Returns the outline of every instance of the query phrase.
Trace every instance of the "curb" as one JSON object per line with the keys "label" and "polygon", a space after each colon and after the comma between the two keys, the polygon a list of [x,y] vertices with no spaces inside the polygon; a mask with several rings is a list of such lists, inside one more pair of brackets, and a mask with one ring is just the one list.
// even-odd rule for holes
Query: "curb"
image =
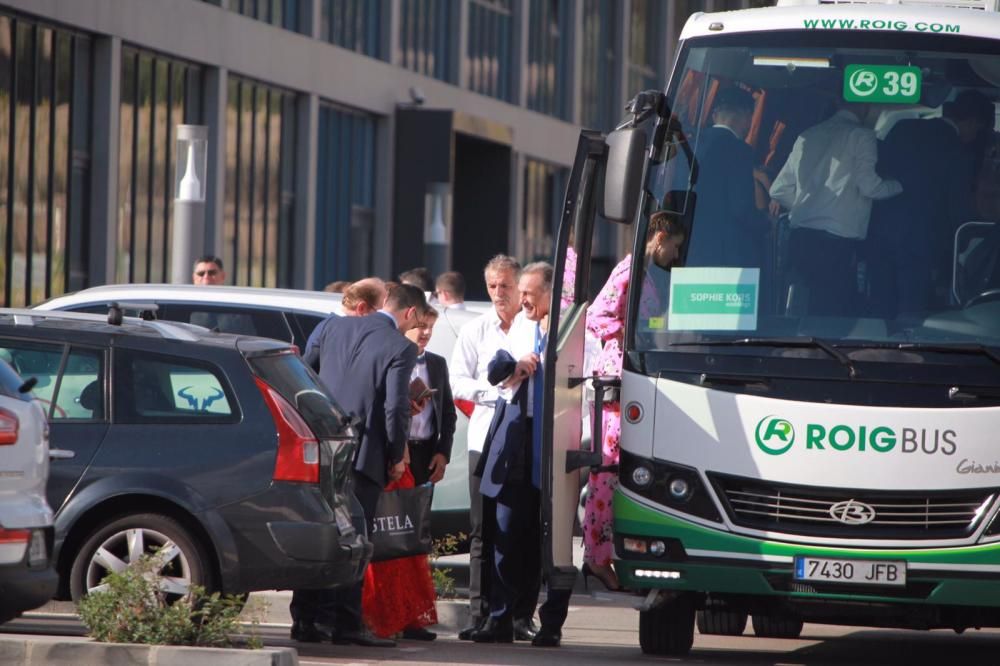
{"label": "curb", "polygon": [[251,666],[298,666],[298,654],[294,648],[264,648],[259,650],[101,643],[84,639],[76,640],[53,638],[34,637],[29,639],[15,638],[0,638],[0,663],[7,665],[42,666],[106,666],[112,664],[131,664],[153,666]]}

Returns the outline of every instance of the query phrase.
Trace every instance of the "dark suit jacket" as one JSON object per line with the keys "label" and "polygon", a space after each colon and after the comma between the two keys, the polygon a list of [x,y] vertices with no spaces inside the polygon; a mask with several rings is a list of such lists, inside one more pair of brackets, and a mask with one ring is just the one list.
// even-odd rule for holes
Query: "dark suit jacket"
{"label": "dark suit jacket", "polygon": [[378,313],[362,317],[331,317],[326,321],[317,343],[321,379],[331,397],[345,410],[361,418],[361,444],[355,461],[355,470],[383,487],[388,481],[388,466],[402,460],[410,423],[409,384],[417,353],[417,347],[398,331],[393,323],[385,315]]}
{"label": "dark suit jacket", "polygon": [[[498,400],[480,459],[474,474],[481,477],[480,493],[486,497],[497,498],[503,489],[505,483],[514,480],[530,483],[530,479],[525,479],[527,469],[525,457],[527,453],[525,445],[531,438],[527,414],[527,393],[529,382],[523,381],[511,402]],[[488,379],[494,386],[513,373],[517,361],[505,350],[499,350],[488,365]]]}
{"label": "dark suit jacket", "polygon": [[457,420],[457,415],[451,390],[449,374],[446,361],[442,356],[429,352],[425,352],[427,371],[431,388],[438,389],[432,398],[434,407],[436,431],[436,440],[433,452],[443,454],[449,463]]}
{"label": "dark suit jacket", "polygon": [[[699,176],[694,188],[697,196],[687,261],[689,265],[750,267],[750,259],[759,259],[763,219],[755,208],[753,175],[754,161],[752,149],[729,130],[721,127],[709,127],[702,130],[695,153],[699,168]],[[748,243],[754,254],[748,254]]]}

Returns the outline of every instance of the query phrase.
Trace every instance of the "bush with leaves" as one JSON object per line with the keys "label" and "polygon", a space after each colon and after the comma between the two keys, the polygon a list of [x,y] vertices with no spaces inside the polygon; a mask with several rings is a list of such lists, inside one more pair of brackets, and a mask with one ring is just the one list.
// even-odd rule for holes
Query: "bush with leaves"
{"label": "bush with leaves", "polygon": [[[80,601],[78,612],[91,637],[104,642],[217,647],[243,646],[253,649],[263,647],[257,632],[264,609],[264,602],[255,598],[244,609],[244,597],[231,595],[209,594],[201,586],[192,586],[190,595],[171,604],[166,603],[157,572],[159,564],[155,556],[145,556],[122,572],[111,573],[103,580],[104,590],[91,592]],[[244,634],[240,621],[241,613],[250,622],[249,632]]]}
{"label": "bush with leaves", "polygon": [[[433,540],[432,548],[429,558],[432,562],[440,557],[455,554],[458,550],[459,545],[467,539],[467,534],[460,532],[456,535],[449,534]],[[452,569],[432,566],[431,570],[436,592],[439,598],[454,598],[456,594],[455,580],[451,575]]]}

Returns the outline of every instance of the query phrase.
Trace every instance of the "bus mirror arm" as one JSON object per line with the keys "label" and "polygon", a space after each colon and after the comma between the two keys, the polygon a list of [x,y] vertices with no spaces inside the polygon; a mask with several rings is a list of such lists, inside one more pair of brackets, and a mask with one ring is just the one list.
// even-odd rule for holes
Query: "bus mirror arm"
{"label": "bus mirror arm", "polygon": [[608,472],[617,472],[617,465],[603,466],[602,446],[603,420],[603,407],[605,402],[619,402],[621,380],[618,376],[597,376],[590,378],[594,391],[594,407],[593,426],[590,449],[567,450],[566,467],[567,473],[586,467],[593,473]]}

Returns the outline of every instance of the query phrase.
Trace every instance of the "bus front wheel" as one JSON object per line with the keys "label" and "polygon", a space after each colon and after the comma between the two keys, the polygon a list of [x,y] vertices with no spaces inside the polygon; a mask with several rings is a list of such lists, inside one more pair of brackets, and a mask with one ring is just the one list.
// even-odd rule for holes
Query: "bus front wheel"
{"label": "bus front wheel", "polygon": [[693,642],[695,618],[695,611],[692,599],[687,596],[682,596],[659,605],[651,610],[640,612],[639,629],[639,640],[642,651],[646,654],[680,656],[687,654],[691,649]]}
{"label": "bus front wheel", "polygon": [[752,624],[754,632],[757,637],[768,638],[776,638],[793,639],[799,637],[803,628],[803,621],[798,618],[786,616],[752,615]]}
{"label": "bus front wheel", "polygon": [[711,608],[697,612],[697,625],[699,633],[706,635],[738,636],[743,634],[746,627],[748,616],[747,612]]}

